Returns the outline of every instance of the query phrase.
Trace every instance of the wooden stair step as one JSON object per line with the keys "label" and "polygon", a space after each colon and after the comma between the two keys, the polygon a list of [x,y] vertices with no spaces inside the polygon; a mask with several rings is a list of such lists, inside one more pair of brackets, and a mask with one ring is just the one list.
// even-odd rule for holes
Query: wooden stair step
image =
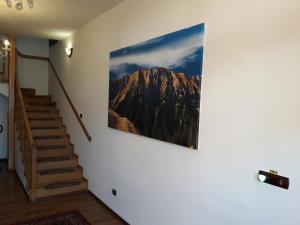
{"label": "wooden stair step", "polygon": [[46,197],[53,196],[70,193],[74,192],[85,191],[88,189],[88,182],[86,179],[82,178],[80,179],[67,182],[60,182],[47,185],[43,187],[37,189],[37,197],[40,198]]}
{"label": "wooden stair step", "polygon": [[60,156],[58,157],[51,157],[40,159],[38,159],[38,163],[47,163],[61,161],[65,161],[70,159],[72,157],[70,156]]}
{"label": "wooden stair step", "polygon": [[34,140],[36,144],[37,147],[52,146],[61,146],[69,144],[69,137],[67,136],[62,136],[64,137],[56,138],[39,139],[35,138]]}
{"label": "wooden stair step", "polygon": [[56,111],[58,110],[54,107],[56,106],[50,105],[31,105],[27,104],[26,107],[26,111],[29,112],[51,112]]}
{"label": "wooden stair step", "polygon": [[25,102],[25,104],[33,105],[40,106],[50,106],[55,107],[56,105],[56,103],[51,101],[49,103],[35,102],[37,103],[29,102]]}
{"label": "wooden stair step", "polygon": [[59,157],[70,156],[74,154],[73,146],[71,145],[67,145],[65,146],[60,147],[62,148],[48,149],[39,149],[38,153],[38,159],[54,157]]}
{"label": "wooden stair step", "polygon": [[53,120],[59,117],[57,110],[56,112],[29,112],[28,115],[28,119],[31,120]]}
{"label": "wooden stair step", "polygon": [[54,169],[42,170],[44,171],[39,171],[39,175],[44,176],[51,175],[55,175],[65,173],[63,174],[69,173],[67,174],[72,173],[76,171],[76,168],[52,168]]}
{"label": "wooden stair step", "polygon": [[51,96],[49,95],[36,95],[32,96],[26,97],[26,99],[31,99],[42,100],[46,99],[51,100]]}
{"label": "wooden stair step", "polygon": [[21,88],[22,94],[26,96],[34,96],[35,94],[35,89],[27,88]]}
{"label": "wooden stair step", "polygon": [[38,187],[42,187],[47,185],[59,182],[71,181],[75,179],[79,179],[82,178],[82,168],[80,167],[76,167],[78,168],[72,168],[67,171],[68,168],[64,169],[60,169],[61,172],[60,173],[58,169],[54,169],[47,171],[42,171],[42,174],[45,174],[43,175],[41,175],[41,171],[39,174],[38,172],[37,179]]}
{"label": "wooden stair step", "polygon": [[61,119],[57,119],[55,120],[30,120],[29,122],[32,129],[37,128],[58,128],[62,126],[62,121]]}
{"label": "wooden stair step", "polygon": [[32,129],[32,132],[33,138],[38,137],[45,137],[62,136],[66,135],[66,129],[63,127],[58,127],[60,128],[52,129]]}
{"label": "wooden stair step", "polygon": [[[69,156],[69,157],[62,160],[54,161],[46,161],[38,162],[38,166],[37,167],[38,171],[42,171],[46,170],[57,169],[76,168],[78,165],[78,157],[74,155],[73,156]],[[57,159],[55,158],[43,158],[46,159]]]}
{"label": "wooden stair step", "polygon": [[53,102],[52,102],[50,98],[46,97],[42,96],[44,97],[40,97],[34,96],[32,97],[25,97],[25,99],[24,99],[27,104],[36,105],[52,105],[55,103]]}
{"label": "wooden stair step", "polygon": [[45,186],[45,189],[49,190],[54,189],[68,187],[73,186],[80,185],[80,181],[70,181],[68,182],[63,182],[51,184]]}
{"label": "wooden stair step", "polygon": [[54,146],[37,146],[39,152],[40,151],[48,150],[50,151],[55,150],[60,151],[58,150],[63,150],[69,148],[75,149],[74,148],[73,144],[69,143],[67,144],[60,145]]}

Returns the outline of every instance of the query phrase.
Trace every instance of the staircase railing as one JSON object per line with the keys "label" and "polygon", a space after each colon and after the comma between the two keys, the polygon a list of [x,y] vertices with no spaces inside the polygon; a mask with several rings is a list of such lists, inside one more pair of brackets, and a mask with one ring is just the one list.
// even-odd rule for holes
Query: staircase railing
{"label": "staircase railing", "polygon": [[22,153],[22,160],[24,167],[24,171],[26,178],[26,185],[30,199],[34,202],[36,200],[37,184],[37,148],[33,139],[32,133],[25,105],[24,100],[18,80],[16,78],[15,97],[16,102],[15,105],[15,121],[19,137],[20,149]]}
{"label": "staircase railing", "polygon": [[[15,86],[15,122],[17,130],[20,147],[22,154],[22,160],[24,167],[24,173],[26,177],[26,186],[30,200],[35,201],[37,197],[37,147],[33,137],[28,116],[26,109],[26,105],[24,99],[19,82],[16,75]],[[43,57],[27,55],[20,53],[17,49],[17,55],[23,58],[37,60],[47,61],[52,69],[57,80],[75,115],[88,140],[91,141],[92,139],[87,130],[80,117],[64,87],[54,66],[48,57]],[[17,59],[15,65],[17,67]]]}
{"label": "staircase railing", "polygon": [[47,61],[49,64],[54,73],[54,75],[58,82],[65,96],[73,111],[88,141],[91,141],[92,139],[92,138],[86,128],[78,113],[67,92],[61,80],[60,79],[58,74],[54,66],[49,57],[42,57],[38,56],[28,55],[23,54],[17,50],[18,57],[19,56],[23,58],[35,60]]}

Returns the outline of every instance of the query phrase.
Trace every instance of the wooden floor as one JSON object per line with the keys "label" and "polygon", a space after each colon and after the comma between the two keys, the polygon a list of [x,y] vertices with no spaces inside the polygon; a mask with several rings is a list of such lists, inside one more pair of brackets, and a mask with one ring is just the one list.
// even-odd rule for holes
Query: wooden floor
{"label": "wooden floor", "polygon": [[73,210],[79,210],[82,215],[93,225],[119,225],[126,224],[119,219],[114,213],[98,201],[89,193],[84,193],[71,196],[62,197],[57,199],[43,201],[35,203],[30,203],[27,198],[23,189],[20,184],[16,174],[14,173],[7,173],[7,163],[2,161],[0,165],[1,170],[0,175],[0,225],[9,225],[20,222],[24,222],[29,220],[48,216]]}

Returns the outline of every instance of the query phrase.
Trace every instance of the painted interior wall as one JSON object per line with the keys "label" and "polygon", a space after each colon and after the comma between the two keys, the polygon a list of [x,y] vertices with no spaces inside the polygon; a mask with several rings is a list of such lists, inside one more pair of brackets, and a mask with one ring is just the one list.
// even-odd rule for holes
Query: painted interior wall
{"label": "painted interior wall", "polygon": [[[37,94],[46,95],[48,94],[48,64],[47,62],[28,59],[18,57],[18,76],[21,87],[28,88],[35,88]],[[49,46],[48,39],[44,39],[28,37],[17,37],[16,43],[18,50],[24,54],[48,57],[49,55]]]}
{"label": "painted interior wall", "polygon": [[[300,169],[299,165],[300,149],[300,75],[299,61],[300,57],[300,2],[296,0],[252,0],[187,0],[126,0],[104,15],[97,18],[54,47],[50,49],[50,55],[75,106],[83,116],[83,120],[93,139],[91,143],[87,141],[81,129],[56,82],[49,75],[49,92],[55,97],[84,170],[84,175],[89,179],[89,189],[126,220],[133,225],[265,225],[300,225],[299,205],[300,193]],[[195,151],[171,144],[107,128],[109,68],[109,52],[202,22],[206,23],[205,57],[201,107],[199,150]],[[256,178],[259,169],[266,170],[273,169],[278,170],[280,174],[290,177],[290,190],[285,190],[269,185],[259,183]],[[74,51],[72,58],[65,57],[64,49],[68,43],[73,43]],[[113,187],[117,188],[118,194],[115,198],[111,193]]]}
{"label": "painted interior wall", "polygon": [[7,157],[7,128],[8,122],[7,118],[8,116],[8,98],[0,93],[0,124],[3,128],[2,132],[0,134],[0,159],[6,159]]}
{"label": "painted interior wall", "polygon": [[0,83],[0,94],[4,95],[4,96],[8,97],[8,83]]}

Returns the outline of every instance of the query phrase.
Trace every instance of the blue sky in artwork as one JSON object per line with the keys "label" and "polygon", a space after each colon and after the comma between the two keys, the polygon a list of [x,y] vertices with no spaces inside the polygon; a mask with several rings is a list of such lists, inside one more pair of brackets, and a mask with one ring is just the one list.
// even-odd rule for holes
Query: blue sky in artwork
{"label": "blue sky in artwork", "polygon": [[153,39],[128,47],[117,50],[110,53],[110,79],[113,80],[121,78],[123,76],[128,75],[140,69],[147,69],[157,67],[163,67],[176,72],[184,72],[187,76],[202,75],[203,57],[204,34],[205,24],[200,24],[188,28]]}

